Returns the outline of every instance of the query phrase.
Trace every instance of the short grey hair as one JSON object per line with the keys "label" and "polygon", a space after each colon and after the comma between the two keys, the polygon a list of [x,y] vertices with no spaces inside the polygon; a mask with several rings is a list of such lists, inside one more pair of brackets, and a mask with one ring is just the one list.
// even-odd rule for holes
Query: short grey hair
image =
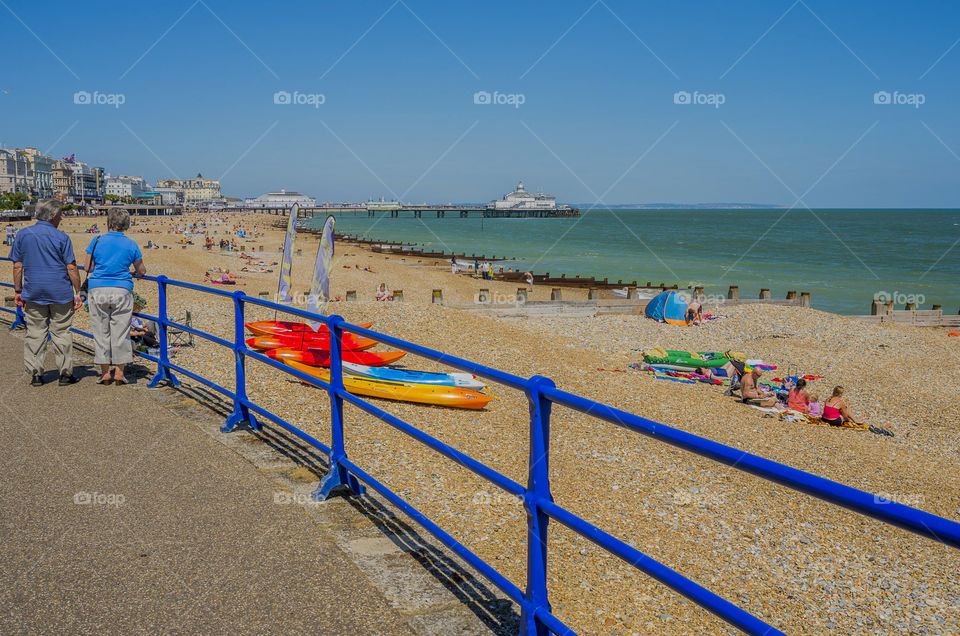
{"label": "short grey hair", "polygon": [[122,232],[126,230],[130,227],[130,220],[129,213],[124,208],[115,208],[108,211],[107,226],[109,231],[115,231]]}
{"label": "short grey hair", "polygon": [[62,212],[62,205],[59,201],[52,199],[45,199],[38,202],[35,207],[35,218],[44,221],[50,221]]}

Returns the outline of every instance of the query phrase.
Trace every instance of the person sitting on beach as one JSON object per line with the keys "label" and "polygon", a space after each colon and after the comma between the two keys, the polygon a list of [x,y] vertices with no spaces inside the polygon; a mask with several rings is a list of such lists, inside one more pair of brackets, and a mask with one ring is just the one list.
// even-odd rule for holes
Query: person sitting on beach
{"label": "person sitting on beach", "polygon": [[[152,321],[146,320],[146,321],[135,315],[131,315],[130,337],[134,343],[149,348],[154,348],[159,346],[156,323]],[[142,312],[145,307],[142,298],[137,297],[134,307],[134,313]]]}
{"label": "person sitting on beach", "polygon": [[847,422],[858,424],[863,424],[863,422],[854,419],[842,397],[844,390],[842,386],[836,386],[833,390],[831,397],[824,402],[821,420],[829,425],[840,426]]}
{"label": "person sitting on beach", "polygon": [[703,319],[702,305],[695,301],[689,303],[685,319],[688,324],[698,325],[702,323]]}
{"label": "person sitting on beach", "polygon": [[391,301],[394,299],[392,293],[386,289],[385,283],[381,283],[375,297],[376,301]]}
{"label": "person sitting on beach", "polygon": [[806,381],[802,378],[797,380],[795,387],[789,391],[787,403],[789,409],[795,411],[806,414],[810,412],[810,396],[804,389],[806,385]]}
{"label": "person sitting on beach", "polygon": [[741,381],[740,389],[743,403],[755,406],[768,407],[774,406],[777,402],[777,398],[773,393],[760,388],[758,381],[762,374],[762,370],[756,367],[749,373],[744,375]]}

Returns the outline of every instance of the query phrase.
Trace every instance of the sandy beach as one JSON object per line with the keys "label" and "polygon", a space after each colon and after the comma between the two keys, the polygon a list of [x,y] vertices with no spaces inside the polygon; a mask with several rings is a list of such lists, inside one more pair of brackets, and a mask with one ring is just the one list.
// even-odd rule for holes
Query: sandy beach
{"label": "sandy beach", "polygon": [[[441,288],[447,303],[471,303],[482,287],[507,298],[518,285],[451,274],[448,263],[380,255],[346,244],[337,246],[330,289],[336,298],[356,289],[359,302],[331,302],[327,309],[353,322],[374,322],[373,329],[523,376],[545,374],[565,389],[662,423],[955,520],[960,520],[960,481],[954,478],[960,446],[960,338],[948,338],[945,329],[872,324],[811,309],[763,305],[730,307],[724,319],[693,328],[680,328],[628,314],[577,318],[498,319],[430,303],[432,290]],[[558,503],[788,633],[960,633],[960,570],[955,550],[570,411],[554,408],[551,445],[552,494]],[[349,406],[346,412],[347,450],[351,457],[522,588],[525,580],[525,517],[520,503],[379,421]],[[555,523],[550,526],[549,582],[554,612],[581,634],[726,633],[726,624]],[[854,415],[894,432],[895,437],[807,424],[786,424],[724,396],[722,387],[661,382],[626,365],[641,359],[640,351],[657,346],[685,350],[740,350],[773,365],[823,377],[807,387],[823,401],[834,385],[843,385]],[[201,284],[208,269],[218,268],[242,275],[238,289],[249,295],[276,291],[278,264],[271,273],[244,272],[240,251],[205,251],[201,239],[184,246],[175,228],[202,218],[215,242],[227,237],[266,262],[279,261],[282,231],[272,227],[279,217],[215,214],[136,218],[128,234],[144,247],[149,240],[164,247],[143,251],[148,273]],[[376,400],[377,405],[519,482],[526,483],[528,417],[526,396],[493,384],[494,401],[483,411],[463,411]],[[248,364],[249,397],[323,440],[329,439],[327,395],[255,362]],[[168,312],[174,320],[190,310],[194,327],[232,340],[232,306],[210,296],[171,287]],[[176,353],[176,363],[230,387],[233,381],[233,355],[212,343],[201,341]],[[292,288],[302,294],[309,286],[318,237],[298,236]],[[80,264],[94,235],[83,230],[103,218],[66,218],[60,228],[70,233]],[[373,301],[380,282],[404,292],[402,304]],[[137,281],[136,291],[149,300],[148,315],[156,311],[156,284]],[[400,361],[408,369],[439,370],[436,364],[409,355]],[[549,300],[550,288],[534,287],[530,300]],[[564,299],[585,298],[586,290],[563,289]],[[255,234],[253,239],[236,238],[236,224]],[[251,308],[248,320],[274,317]],[[80,311],[74,325],[84,329],[88,314]],[[0,279],[11,281],[9,263]]]}

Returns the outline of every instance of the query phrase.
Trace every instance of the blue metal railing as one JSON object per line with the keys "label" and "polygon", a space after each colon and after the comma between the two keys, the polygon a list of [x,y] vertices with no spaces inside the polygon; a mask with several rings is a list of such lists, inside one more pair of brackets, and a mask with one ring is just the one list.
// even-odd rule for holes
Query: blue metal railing
{"label": "blue metal railing", "polygon": [[[227,433],[244,422],[256,430],[262,428],[254,414],[265,417],[329,456],[329,469],[314,494],[315,499],[328,498],[334,489],[345,488],[357,495],[368,485],[408,515],[500,589],[521,607],[521,634],[574,633],[551,612],[546,575],[549,519],[556,521],[745,632],[752,634],[780,634],[779,630],[553,502],[550,489],[549,468],[550,417],[553,404],[560,405],[904,529],[960,550],[960,525],[956,522],[864,492],[558,389],[550,379],[540,376],[524,378],[345,322],[340,316],[324,316],[244,295],[166,278],[145,276],[158,285],[158,316],[138,315],[158,323],[159,356],[140,355],[159,367],[148,385],[153,388],[163,381],[179,386],[175,371],[229,397],[235,406],[220,430]],[[360,335],[524,392],[529,400],[530,424],[527,486],[522,485],[369,402],[344,390],[341,360],[341,339],[344,332]],[[351,404],[436,451],[503,490],[522,499],[527,515],[527,579],[524,591],[346,456],[343,435],[343,402]],[[248,304],[324,323],[330,331],[330,382],[323,382],[245,346],[244,315]],[[248,399],[246,391],[246,358],[253,359],[327,391],[331,402],[331,442],[330,447]],[[231,390],[173,363],[168,358],[167,329],[180,329],[235,352],[235,388]],[[167,290],[171,286],[230,299],[234,308],[234,333],[232,342],[167,318]],[[11,329],[24,324],[22,310],[1,309],[16,316]],[[91,338],[88,333],[73,328],[74,332]]]}

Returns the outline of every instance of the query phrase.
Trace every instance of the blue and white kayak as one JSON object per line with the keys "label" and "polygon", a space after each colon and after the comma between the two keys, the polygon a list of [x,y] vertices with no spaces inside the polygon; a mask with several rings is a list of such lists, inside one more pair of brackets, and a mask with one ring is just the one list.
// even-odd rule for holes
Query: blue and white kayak
{"label": "blue and white kayak", "polygon": [[342,362],[343,372],[356,377],[394,382],[454,386],[478,391],[484,389],[486,384],[470,373],[442,373],[410,371],[385,367],[373,367],[346,362]]}

